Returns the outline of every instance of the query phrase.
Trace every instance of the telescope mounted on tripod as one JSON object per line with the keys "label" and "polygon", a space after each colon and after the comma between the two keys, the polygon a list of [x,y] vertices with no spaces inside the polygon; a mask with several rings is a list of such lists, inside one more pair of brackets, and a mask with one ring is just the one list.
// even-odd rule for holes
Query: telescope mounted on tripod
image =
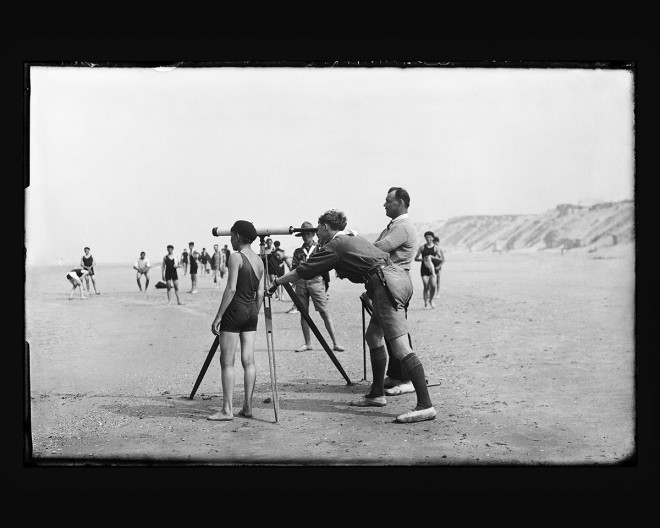
{"label": "telescope mounted on tripod", "polygon": [[[311,232],[316,233],[318,228],[295,228],[292,226],[287,227],[275,228],[263,228],[255,227],[258,237],[281,235],[287,235],[305,232]],[[222,236],[231,236],[231,231],[228,229],[222,229],[218,227],[214,227],[212,230],[212,234],[217,237]]]}

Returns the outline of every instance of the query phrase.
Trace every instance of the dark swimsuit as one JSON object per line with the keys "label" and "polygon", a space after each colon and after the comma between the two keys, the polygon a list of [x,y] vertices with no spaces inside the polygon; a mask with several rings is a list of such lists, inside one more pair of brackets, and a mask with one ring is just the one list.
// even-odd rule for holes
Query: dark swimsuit
{"label": "dark swimsuit", "polygon": [[197,274],[198,266],[197,261],[191,253],[190,256],[190,260],[189,264],[190,268],[190,273],[193,274]]}
{"label": "dark swimsuit", "polygon": [[93,258],[91,254],[89,257],[82,256],[82,260],[85,267],[89,272],[89,276],[94,275],[93,267],[91,267],[93,262]]}
{"label": "dark swimsuit", "polygon": [[174,280],[178,280],[178,276],[177,271],[175,267],[176,262],[175,259],[171,259],[167,256],[165,256],[165,263],[166,267],[165,272],[165,281]]}
{"label": "dark swimsuit", "polygon": [[220,331],[238,333],[252,331],[256,331],[257,327],[259,311],[255,301],[257,290],[259,286],[259,281],[249,260],[245,255],[240,252],[243,262],[243,266],[239,269],[238,273],[236,289],[233,299],[223,315],[220,326]]}
{"label": "dark swimsuit", "polygon": [[[425,245],[422,250],[421,257],[422,255],[422,260],[429,255],[436,256],[436,250],[435,246],[430,248]],[[424,263],[423,261],[422,261],[421,270],[421,276],[430,276],[433,274]]]}

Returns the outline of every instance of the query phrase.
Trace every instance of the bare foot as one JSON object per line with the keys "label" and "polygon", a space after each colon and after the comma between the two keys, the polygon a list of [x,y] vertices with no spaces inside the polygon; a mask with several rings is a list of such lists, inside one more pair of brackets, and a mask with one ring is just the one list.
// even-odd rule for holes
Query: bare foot
{"label": "bare foot", "polygon": [[246,418],[252,418],[253,416],[252,412],[242,409],[242,410],[237,413],[237,414]]}
{"label": "bare foot", "polygon": [[183,303],[179,302],[176,303],[179,305],[183,305]]}
{"label": "bare foot", "polygon": [[207,420],[216,421],[228,421],[233,420],[233,414],[227,414],[221,411],[218,412],[213,414],[207,417]]}

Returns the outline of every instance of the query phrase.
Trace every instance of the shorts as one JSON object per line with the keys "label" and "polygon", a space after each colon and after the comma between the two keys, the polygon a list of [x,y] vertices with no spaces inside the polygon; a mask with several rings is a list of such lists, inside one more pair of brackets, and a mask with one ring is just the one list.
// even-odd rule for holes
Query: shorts
{"label": "shorts", "polygon": [[321,275],[308,280],[300,280],[295,282],[295,293],[307,312],[309,311],[309,299],[312,299],[316,312],[325,312],[328,304],[328,296],[325,287],[325,283]]}
{"label": "shorts", "polygon": [[232,302],[223,315],[219,330],[226,332],[237,333],[253,331],[257,331],[258,319],[258,312],[255,301],[248,306],[242,303],[234,303]]}
{"label": "shorts", "polygon": [[82,282],[80,277],[78,277],[76,273],[71,272],[66,275],[67,280],[71,281],[72,279],[75,283],[75,281],[79,281]]}
{"label": "shorts", "polygon": [[178,280],[178,274],[176,269],[170,270],[165,269],[165,281],[174,280]]}
{"label": "shorts", "polygon": [[387,292],[378,277],[372,277],[367,284],[367,293],[372,302],[373,308],[373,314],[369,324],[381,327],[386,339],[390,341],[409,333],[408,324],[405,312],[405,307],[409,302],[413,293],[413,286],[408,272],[396,266],[389,266],[384,269],[385,279],[397,305],[397,310],[393,305]]}

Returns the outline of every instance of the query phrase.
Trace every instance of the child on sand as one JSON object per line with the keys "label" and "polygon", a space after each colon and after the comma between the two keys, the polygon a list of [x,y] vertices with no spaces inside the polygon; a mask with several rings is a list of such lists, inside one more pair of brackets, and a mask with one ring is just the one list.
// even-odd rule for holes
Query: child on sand
{"label": "child on sand", "polygon": [[232,247],[235,251],[228,260],[228,275],[227,284],[216,316],[211,325],[212,333],[219,337],[223,405],[221,410],[207,417],[211,421],[226,421],[234,419],[233,402],[235,350],[240,338],[241,350],[241,361],[244,372],[244,398],[242,410],[238,414],[246,418],[252,418],[252,401],[256,378],[256,368],[254,358],[254,342],[257,328],[259,311],[264,297],[264,268],[261,258],[249,247],[258,235],[252,223],[244,220],[237,220],[230,230]]}

